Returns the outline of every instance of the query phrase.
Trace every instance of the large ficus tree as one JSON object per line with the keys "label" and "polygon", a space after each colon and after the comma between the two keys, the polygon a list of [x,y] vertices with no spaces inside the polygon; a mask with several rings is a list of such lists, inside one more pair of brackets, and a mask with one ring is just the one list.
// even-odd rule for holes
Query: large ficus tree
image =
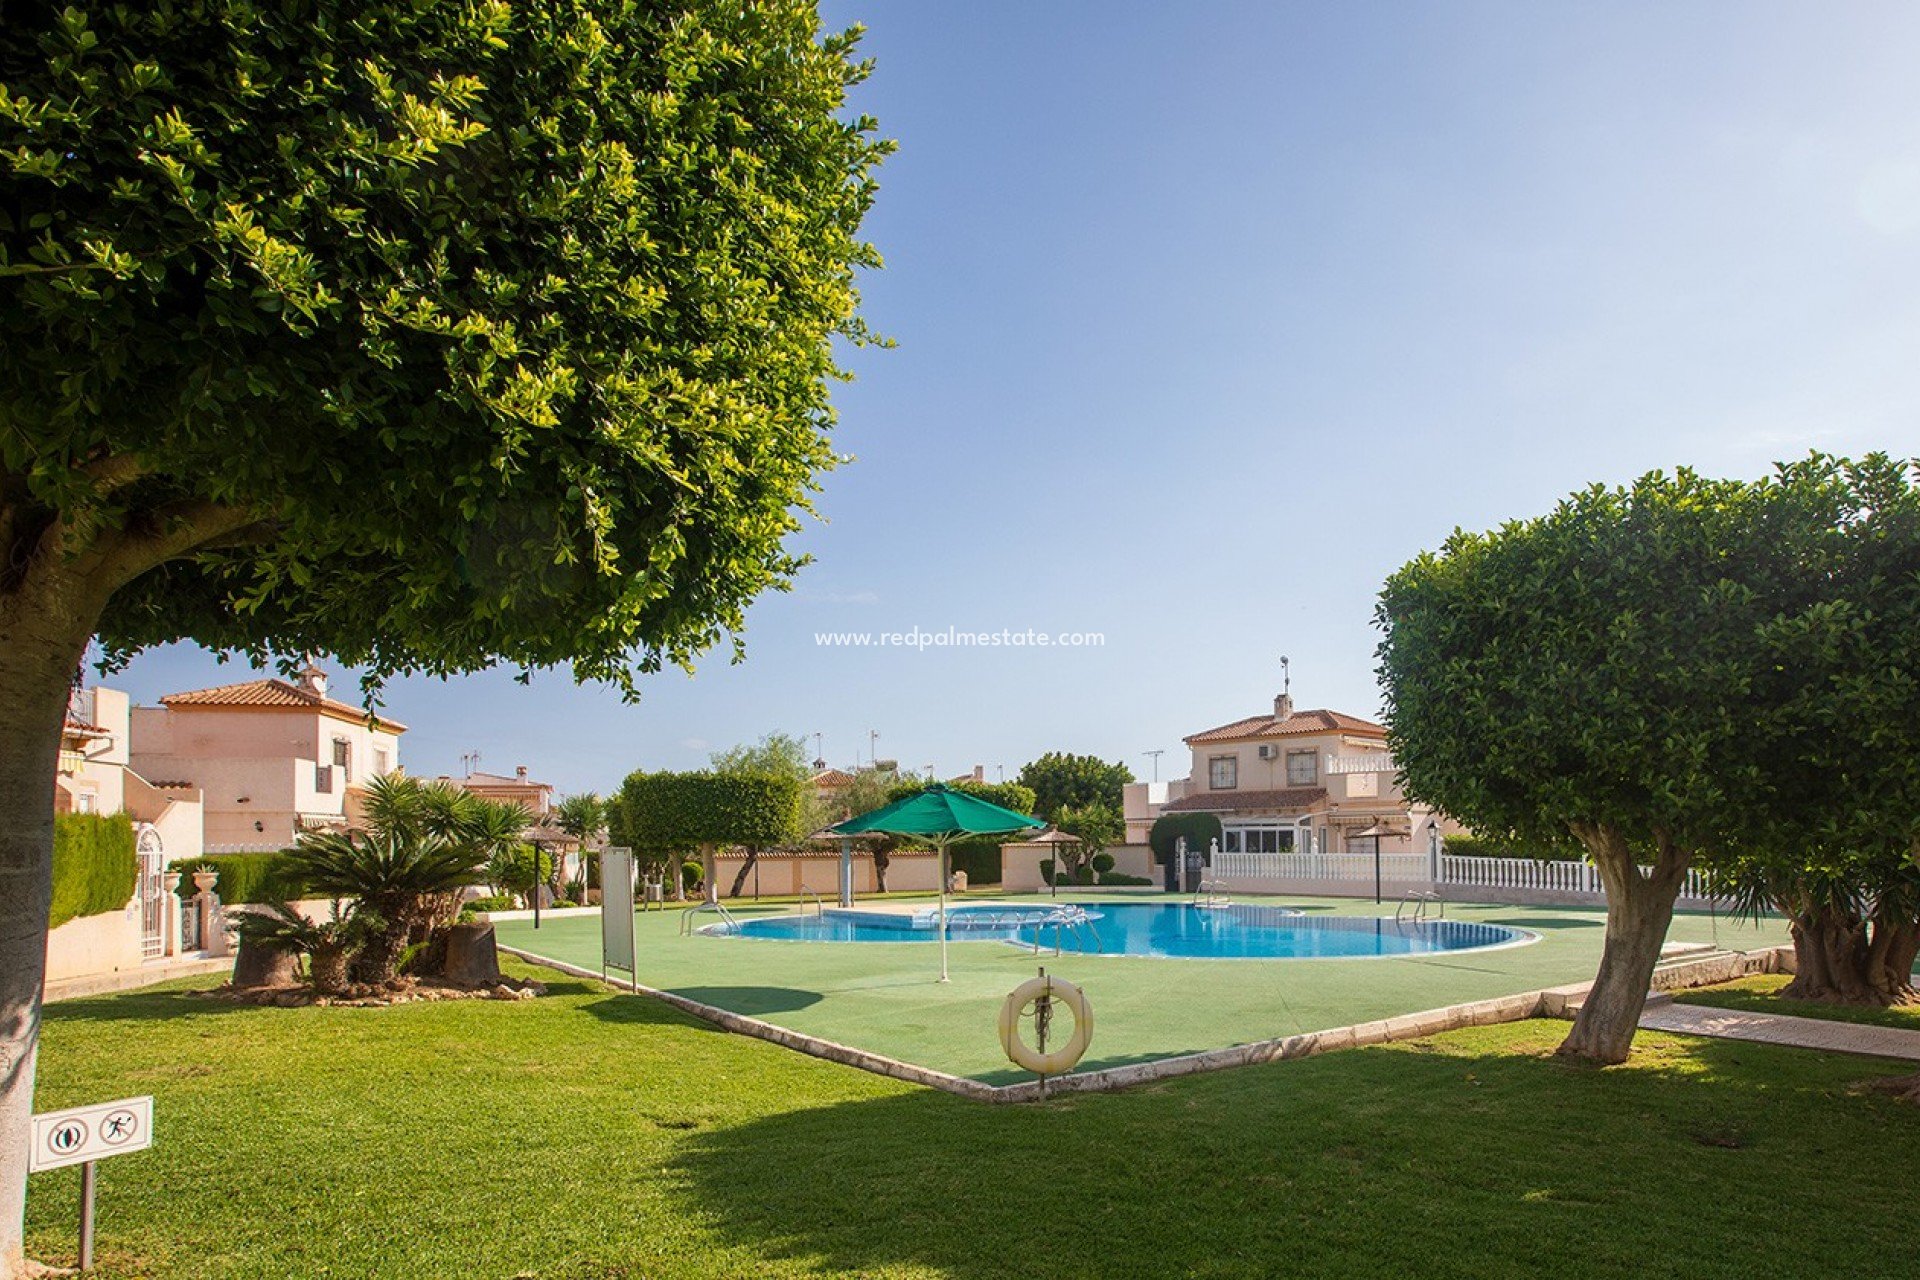
{"label": "large ficus tree", "polygon": [[1758,695],[1774,683],[1778,627],[1827,606],[1831,588],[1818,570],[1845,535],[1850,498],[1828,469],[1806,466],[1751,483],[1652,473],[1624,488],[1594,487],[1569,497],[1547,515],[1482,534],[1456,533],[1439,552],[1422,555],[1392,576],[1379,599],[1380,665],[1391,741],[1409,793],[1485,833],[1540,840],[1573,836],[1594,862],[1607,892],[1606,933],[1600,971],[1561,1051],[1609,1063],[1625,1059],[1678,892],[1690,867],[1728,857],[1753,806],[1766,802],[1791,755],[1777,708]]}
{"label": "large ficus tree", "polygon": [[571,663],[577,676],[617,681],[690,658],[739,626],[745,604],[797,568],[781,544],[831,455],[827,390],[836,336],[859,340],[854,273],[876,259],[858,235],[884,145],[843,103],[863,73],[852,35],[824,35],[801,0],[555,0],[535,5],[190,0],[176,5],[7,4],[0,30],[0,724],[0,1172],[0,1277],[20,1272],[23,1168],[47,914],[52,784],[66,692],[91,637],[112,657],[180,638],[266,660],[317,649],[385,675]]}
{"label": "large ficus tree", "polygon": [[1874,1004],[1908,1003],[1916,998],[1911,972],[1920,948],[1920,674],[1920,466],[1875,455],[1856,463],[1818,457],[1791,465],[1789,473],[1817,477],[1845,494],[1843,518],[1821,557],[1806,564],[1817,576],[1821,605],[1777,620],[1765,633],[1775,656],[1753,691],[1755,699],[1773,710],[1766,727],[1774,768],[1768,793],[1746,808],[1738,846],[1716,871],[1718,884],[1749,912],[1777,911],[1788,920],[1796,950],[1795,976],[1784,995],[1809,999]]}

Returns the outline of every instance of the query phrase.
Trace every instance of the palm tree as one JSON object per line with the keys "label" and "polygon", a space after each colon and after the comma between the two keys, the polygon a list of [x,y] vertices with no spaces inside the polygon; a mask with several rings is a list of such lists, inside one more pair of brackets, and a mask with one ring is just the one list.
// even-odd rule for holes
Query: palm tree
{"label": "palm tree", "polygon": [[607,820],[607,803],[597,793],[585,792],[565,797],[554,807],[554,822],[580,843],[580,901],[586,902],[586,891],[592,883],[590,868],[596,855],[587,848],[602,832]]}
{"label": "palm tree", "polygon": [[348,985],[349,964],[355,953],[381,932],[384,923],[371,910],[350,906],[343,910],[336,900],[329,920],[311,921],[284,900],[237,911],[232,924],[243,939],[266,947],[295,952],[308,958],[312,983],[317,993],[324,995],[340,995]]}
{"label": "palm tree", "polygon": [[416,930],[427,933],[444,910],[443,899],[484,880],[487,859],[472,843],[451,841],[437,834],[392,830],[344,834],[332,832],[305,835],[289,854],[292,869],[310,894],[354,900],[360,908],[370,910],[382,920],[381,932],[362,949],[356,967],[370,983],[392,982],[402,955]]}

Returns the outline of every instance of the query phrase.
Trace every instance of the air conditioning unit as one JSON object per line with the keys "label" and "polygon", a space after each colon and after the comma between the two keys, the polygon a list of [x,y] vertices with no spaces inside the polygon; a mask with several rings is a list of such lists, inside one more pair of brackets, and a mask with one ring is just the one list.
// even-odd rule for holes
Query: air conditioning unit
{"label": "air conditioning unit", "polygon": [[1272,744],[1262,744],[1257,747],[1258,758],[1265,760],[1278,759],[1280,752],[1279,746]]}

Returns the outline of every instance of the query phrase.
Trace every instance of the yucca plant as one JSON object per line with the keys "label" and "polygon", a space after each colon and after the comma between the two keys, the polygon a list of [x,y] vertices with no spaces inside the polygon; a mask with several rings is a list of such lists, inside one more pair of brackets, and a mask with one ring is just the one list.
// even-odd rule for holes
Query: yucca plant
{"label": "yucca plant", "polygon": [[308,892],[321,896],[351,899],[382,919],[382,931],[361,950],[355,968],[365,982],[382,983],[393,981],[401,955],[416,931],[429,931],[444,899],[485,879],[486,858],[470,844],[452,842],[440,836],[388,831],[371,833],[319,833],[303,837],[288,856],[293,870]]}
{"label": "yucca plant", "polygon": [[318,994],[335,995],[344,992],[348,984],[350,962],[355,953],[381,933],[385,924],[375,912],[352,906],[344,908],[336,899],[329,919],[318,921],[310,920],[285,901],[257,905],[234,912],[231,923],[242,938],[258,945],[292,951],[308,958],[310,979]]}

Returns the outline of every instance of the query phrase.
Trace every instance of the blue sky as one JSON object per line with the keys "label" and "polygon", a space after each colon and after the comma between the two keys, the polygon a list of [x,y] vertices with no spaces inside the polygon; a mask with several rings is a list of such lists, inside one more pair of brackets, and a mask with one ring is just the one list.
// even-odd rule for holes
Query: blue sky
{"label": "blue sky", "polygon": [[[822,515],[797,541],[817,559],[790,595],[767,598],[749,614],[747,663],[653,678],[638,706],[551,672],[521,688],[507,672],[391,685],[386,706],[411,726],[401,753],[414,773],[453,772],[470,749],[488,770],[522,764],[566,790],[610,788],[633,767],[695,767],[715,748],[777,730],[822,736],[829,761],[849,765],[879,730],[879,755],[950,774],[1072,749],[1183,773],[1182,735],[1265,707],[1290,656],[1297,703],[1374,714],[1372,599],[1386,573],[1451,531],[1540,512],[1572,488],[1678,465],[1743,477],[1808,450],[1920,452],[1920,6],[1897,4],[955,4],[832,0],[830,23],[864,22],[877,72],[855,101],[899,141],[868,228],[889,264],[865,284],[868,320],[900,346],[851,354],[836,444],[858,460],[826,478]],[[815,644],[815,632],[912,629],[1102,631],[1103,648],[835,649]],[[112,682],[140,698],[246,676],[191,648],[145,654]]]}

